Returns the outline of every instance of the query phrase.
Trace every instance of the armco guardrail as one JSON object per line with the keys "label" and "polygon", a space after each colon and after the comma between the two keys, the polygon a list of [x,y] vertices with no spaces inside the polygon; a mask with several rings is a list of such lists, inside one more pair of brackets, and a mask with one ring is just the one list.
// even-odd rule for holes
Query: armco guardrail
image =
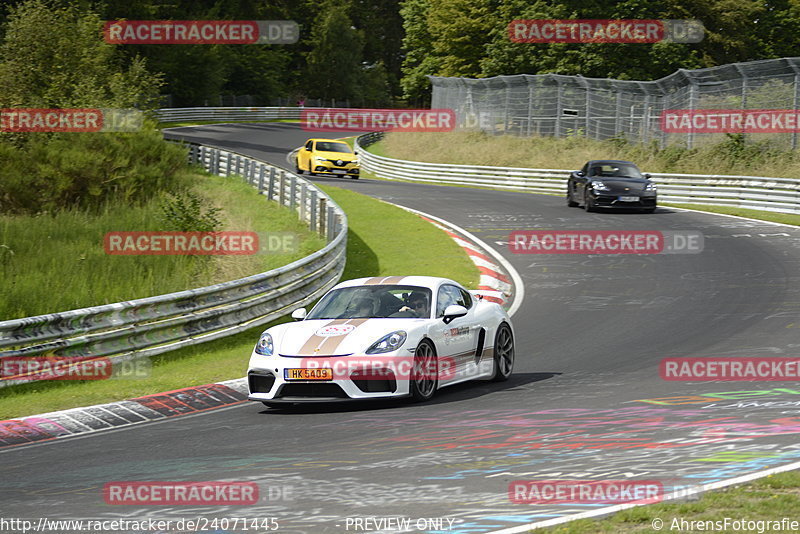
{"label": "armco guardrail", "polygon": [[[86,360],[105,357],[115,362],[145,357],[223,337],[269,322],[319,298],[339,280],[344,269],[347,237],[347,217],[339,206],[313,184],[284,170],[245,156],[205,146],[190,145],[189,157],[191,162],[201,164],[213,174],[227,176],[239,175],[270,199],[297,210],[301,219],[327,239],[328,243],[323,249],[285,266],[241,279],[201,288],[113,304],[0,322],[0,364],[9,358],[51,355],[59,357]],[[2,377],[0,387],[34,380],[32,376]]]}
{"label": "armco guardrail", "polygon": [[[355,140],[362,169],[383,178],[446,184],[468,185],[562,195],[566,195],[566,182],[570,169],[535,169],[483,166],[466,166],[407,161],[378,156],[367,151],[366,147],[382,138],[382,132],[361,135]],[[796,179],[747,176],[652,173],[652,180],[658,184],[660,201],[713,205],[721,205],[787,213],[800,213],[800,180]]]}
{"label": "armco guardrail", "polygon": [[155,118],[164,123],[173,122],[208,121],[228,121],[232,122],[243,121],[274,120],[300,120],[301,112],[305,109],[329,109],[324,108],[277,107],[201,107],[197,108],[165,108],[157,110],[154,114]]}

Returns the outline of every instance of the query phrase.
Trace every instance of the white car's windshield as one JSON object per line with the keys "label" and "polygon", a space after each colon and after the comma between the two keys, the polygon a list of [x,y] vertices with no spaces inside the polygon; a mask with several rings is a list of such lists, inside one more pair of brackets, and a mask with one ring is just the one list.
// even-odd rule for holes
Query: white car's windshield
{"label": "white car's windshield", "polygon": [[306,319],[342,319],[365,318],[426,318],[430,317],[431,290],[425,287],[397,285],[369,285],[343,288],[334,290],[325,295],[309,314]]}

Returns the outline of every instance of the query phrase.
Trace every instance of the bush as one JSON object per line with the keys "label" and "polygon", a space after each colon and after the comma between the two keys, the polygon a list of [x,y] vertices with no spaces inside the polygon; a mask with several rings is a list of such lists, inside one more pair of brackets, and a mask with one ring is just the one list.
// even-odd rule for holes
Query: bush
{"label": "bush", "polygon": [[217,215],[222,211],[218,208],[209,208],[203,213],[203,199],[194,193],[189,191],[175,195],[161,203],[162,218],[166,226],[173,230],[187,232],[211,232],[219,230],[222,224]]}
{"label": "bush", "polygon": [[30,214],[74,208],[96,211],[113,198],[129,203],[141,203],[153,198],[159,191],[174,192],[184,189],[187,184],[180,178],[187,167],[185,149],[164,142],[159,131],[153,130],[133,133],[75,133],[50,136],[36,134],[21,148],[8,143],[0,143],[0,212],[9,214],[22,213]]}

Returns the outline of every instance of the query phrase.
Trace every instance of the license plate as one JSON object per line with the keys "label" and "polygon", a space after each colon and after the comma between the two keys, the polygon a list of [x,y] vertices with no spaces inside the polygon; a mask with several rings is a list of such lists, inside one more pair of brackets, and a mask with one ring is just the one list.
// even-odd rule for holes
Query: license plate
{"label": "license plate", "polygon": [[627,202],[637,202],[639,201],[639,197],[635,196],[620,196],[618,201]]}
{"label": "license plate", "polygon": [[316,380],[323,381],[333,380],[332,368],[317,368],[313,369],[303,368],[293,368],[291,369],[285,369],[285,380],[303,380],[312,381]]}
{"label": "license plate", "polygon": [[335,169],[331,171],[335,174],[346,174],[346,172],[348,171],[344,170]]}

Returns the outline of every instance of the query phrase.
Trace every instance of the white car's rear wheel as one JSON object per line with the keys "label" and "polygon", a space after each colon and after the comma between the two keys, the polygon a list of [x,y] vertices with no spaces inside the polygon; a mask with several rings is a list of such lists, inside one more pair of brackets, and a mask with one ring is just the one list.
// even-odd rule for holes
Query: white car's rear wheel
{"label": "white car's rear wheel", "polygon": [[515,356],[513,335],[511,329],[506,323],[502,323],[499,327],[495,337],[494,354],[494,374],[492,378],[495,381],[503,381],[508,380],[513,370]]}
{"label": "white car's rear wheel", "polygon": [[416,402],[423,402],[432,398],[436,390],[438,383],[438,363],[435,348],[429,340],[422,340],[415,350],[412,376],[410,378],[410,392],[412,400]]}

